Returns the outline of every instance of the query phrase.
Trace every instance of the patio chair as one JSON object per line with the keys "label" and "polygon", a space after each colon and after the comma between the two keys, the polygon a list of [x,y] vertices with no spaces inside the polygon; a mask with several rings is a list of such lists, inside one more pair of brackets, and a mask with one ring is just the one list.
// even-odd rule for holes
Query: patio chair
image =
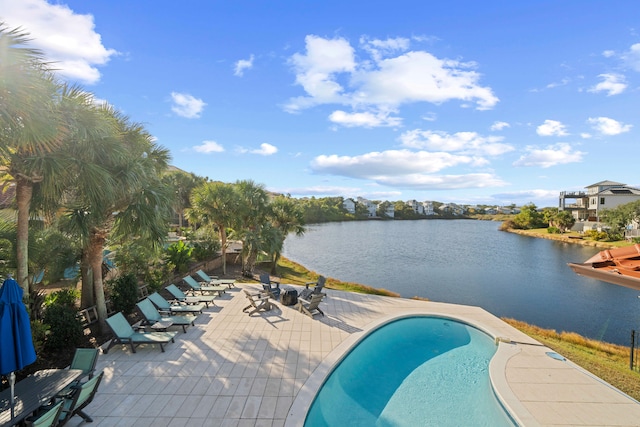
{"label": "patio chair", "polygon": [[265,292],[269,293],[273,299],[278,300],[280,297],[281,290],[280,289],[280,283],[277,281],[272,281],[268,273],[263,273],[265,274],[260,274],[259,278],[262,286]]}
{"label": "patio chair", "polygon": [[165,288],[171,295],[179,304],[191,305],[196,304],[204,304],[208,308],[210,303],[215,306],[214,298],[215,300],[215,295],[204,295],[188,296],[179,288],[175,284],[171,284]]}
{"label": "patio chair", "polygon": [[88,379],[92,379],[97,361],[99,350],[96,348],[76,348],[74,356],[68,369],[78,369],[82,371],[79,377],[57,394],[60,396],[68,395],[72,390],[72,386],[79,385],[85,376]]}
{"label": "patio chair", "polygon": [[83,418],[86,422],[93,422],[93,419],[82,410],[90,403],[91,403],[97,391],[104,374],[104,371],[102,371],[90,380],[79,385],[73,387],[73,391],[70,397],[65,397],[63,400],[62,411],[60,412],[58,426],[64,426],[73,416],[78,415]]}
{"label": "patio chair", "polygon": [[178,315],[174,316],[168,315],[162,315],[148,298],[146,298],[135,304],[144,318],[147,325],[153,325],[159,322],[164,321],[171,322],[171,326],[181,326],[184,332],[186,333],[186,328],[190,325],[195,325],[196,316],[192,315]]}
{"label": "patio chair", "polygon": [[158,344],[164,353],[164,344],[171,342],[175,342],[174,338],[177,333],[173,331],[169,332],[136,332],[128,322],[121,311],[106,319],[107,324],[114,336],[104,351],[106,355],[110,348],[114,345],[119,343],[125,345],[129,344],[133,353],[135,353],[135,346],[142,344]]}
{"label": "patio chair", "polygon": [[195,314],[202,313],[206,305],[202,303],[191,304],[187,305],[173,305],[167,300],[158,293],[154,292],[147,297],[158,309],[159,311],[168,313],[169,314]]}
{"label": "patio chair", "polygon": [[312,318],[316,314],[320,314],[324,317],[324,313],[318,306],[324,297],[324,294],[312,294],[309,301],[299,300],[295,307],[302,313],[306,314]]}
{"label": "patio chair", "polygon": [[52,405],[48,407],[43,407],[39,410],[37,415],[28,417],[25,420],[27,427],[53,427],[58,423],[60,414],[64,401],[60,400],[59,402]]}
{"label": "patio chair", "polygon": [[[301,291],[298,297],[305,300],[309,300],[312,294],[319,294],[326,297],[326,293],[323,293],[322,290],[324,287],[326,280],[325,276],[319,276],[317,282],[309,282],[305,283],[305,289]],[[308,289],[311,284],[315,285],[313,289]]]}
{"label": "patio chair", "polygon": [[253,294],[243,289],[244,294],[251,303],[243,309],[243,312],[247,312],[248,310],[253,309],[247,313],[250,317],[254,313],[262,311],[267,311],[271,310],[275,305],[269,300],[270,296],[263,292],[255,293]]}
{"label": "patio chair", "polygon": [[193,293],[198,292],[202,294],[205,293],[217,292],[219,297],[223,294],[227,288],[223,286],[219,285],[204,285],[196,281],[193,277],[189,276],[185,276],[183,279],[187,285],[191,288]]}
{"label": "patio chair", "polygon": [[210,276],[200,269],[196,273],[201,280],[205,282],[205,284],[212,285],[226,285],[230,288],[235,286],[236,279],[220,279],[216,276]]}

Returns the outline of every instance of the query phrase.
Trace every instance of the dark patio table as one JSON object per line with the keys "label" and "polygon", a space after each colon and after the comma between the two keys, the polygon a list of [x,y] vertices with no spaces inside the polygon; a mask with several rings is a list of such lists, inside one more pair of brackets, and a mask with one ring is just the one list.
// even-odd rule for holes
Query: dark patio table
{"label": "dark patio table", "polygon": [[15,396],[14,419],[11,418],[10,395],[10,389],[3,390],[0,394],[0,427],[11,426],[18,424],[30,415],[42,405],[47,403],[59,392],[82,374],[82,370],[70,369],[50,369],[38,371],[15,384]]}

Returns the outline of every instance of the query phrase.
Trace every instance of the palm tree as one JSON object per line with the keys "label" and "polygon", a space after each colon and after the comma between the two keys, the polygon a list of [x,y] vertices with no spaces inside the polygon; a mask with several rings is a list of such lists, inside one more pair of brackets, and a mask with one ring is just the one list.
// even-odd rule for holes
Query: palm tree
{"label": "palm tree", "polygon": [[261,238],[262,228],[268,219],[268,195],[262,184],[257,184],[251,180],[239,180],[234,185],[240,201],[233,228],[237,236],[241,239],[243,244],[242,251],[242,265],[243,275],[250,277],[253,275],[253,271],[257,257],[262,249],[262,240]]}
{"label": "palm tree", "polygon": [[16,199],[18,211],[16,249],[17,267],[16,278],[28,296],[28,229],[30,204],[34,185],[42,180],[42,172],[26,159],[47,154],[60,146],[64,132],[59,123],[58,111],[53,106],[58,86],[47,66],[41,51],[25,47],[30,40],[27,34],[20,29],[8,29],[4,23],[0,23],[0,170],[5,182],[12,179],[16,184]]}
{"label": "palm tree", "polygon": [[232,225],[238,213],[239,201],[239,197],[232,184],[220,182],[206,182],[193,190],[190,197],[191,208],[186,210],[187,217],[192,221],[201,223],[205,226],[215,226],[218,231],[221,243],[223,266],[223,274],[226,274],[227,229]]}
{"label": "palm tree", "polygon": [[178,221],[179,233],[183,226],[183,220],[185,209],[190,208],[190,197],[194,188],[206,182],[206,180],[192,173],[187,173],[180,170],[173,170],[165,174],[162,179],[165,184],[170,187],[175,194],[175,204],[174,208],[178,216]]}
{"label": "palm tree", "polygon": [[[279,196],[274,199],[269,205],[271,223],[280,233],[270,233],[270,244],[266,246],[270,248],[267,252],[271,261],[271,275],[277,275],[277,263],[281,255],[284,242],[288,234],[293,233],[298,236],[302,235],[306,230],[304,226],[304,213],[299,204],[289,197]],[[280,238],[281,242],[276,241]]]}
{"label": "palm tree", "polygon": [[[96,305],[100,324],[102,328],[107,314],[102,274],[103,251],[109,239],[140,239],[153,246],[162,243],[166,235],[173,202],[170,188],[162,183],[161,177],[168,164],[169,158],[168,151],[155,145],[151,137],[141,125],[132,122],[106,105],[103,110],[117,121],[120,131],[116,138],[88,139],[84,142],[83,158],[77,160],[78,171],[76,185],[66,211],[69,227],[83,240],[83,255],[81,264],[82,278],[89,283],[83,286],[82,305]],[[88,164],[100,166],[101,172]]]}

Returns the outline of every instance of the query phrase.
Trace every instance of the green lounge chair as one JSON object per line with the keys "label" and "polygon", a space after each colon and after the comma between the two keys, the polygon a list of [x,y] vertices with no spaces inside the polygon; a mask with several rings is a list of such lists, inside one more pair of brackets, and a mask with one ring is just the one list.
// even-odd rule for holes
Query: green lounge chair
{"label": "green lounge chair", "polygon": [[28,427],[52,427],[58,424],[60,413],[62,409],[64,401],[61,400],[57,403],[49,407],[44,407],[39,410],[40,415],[30,416],[25,420]]}
{"label": "green lounge chair", "polygon": [[220,297],[224,293],[226,288],[224,286],[216,285],[217,286],[211,285],[204,285],[196,281],[193,277],[189,276],[185,276],[183,279],[187,285],[191,288],[193,292],[206,293],[217,292]]}
{"label": "green lounge chair", "polygon": [[173,331],[169,332],[136,332],[128,322],[122,313],[119,312],[114,315],[106,319],[106,323],[111,330],[114,336],[104,351],[105,355],[112,346],[119,343],[125,345],[129,344],[133,353],[135,353],[135,346],[142,344],[158,344],[164,353],[164,344],[171,342],[175,342],[174,338],[177,333]]}
{"label": "green lounge chair", "polygon": [[159,311],[168,313],[169,314],[195,314],[202,313],[205,307],[205,304],[201,303],[186,305],[173,305],[158,293],[154,292],[147,297],[158,309]]}
{"label": "green lounge chair", "polygon": [[63,399],[63,405],[59,417],[58,427],[66,424],[73,416],[78,415],[83,418],[86,422],[93,422],[93,419],[82,410],[90,403],[91,403],[97,391],[104,374],[102,370],[101,372],[90,380],[86,382],[73,387],[72,395]]}
{"label": "green lounge chair", "polygon": [[179,303],[188,305],[201,303],[205,304],[208,309],[210,303],[215,306],[214,298],[217,298],[213,295],[204,295],[188,296],[179,288],[175,284],[171,284],[165,288],[175,299]]}
{"label": "green lounge chair", "polygon": [[216,276],[212,277],[208,275],[202,270],[198,270],[196,273],[199,277],[205,284],[214,285],[226,285],[230,288],[235,286],[236,279],[220,279]]}
{"label": "green lounge chair", "polygon": [[324,297],[324,294],[312,294],[309,301],[299,300],[297,304],[294,308],[297,308],[300,312],[305,314],[313,318],[314,315],[319,313],[324,317],[324,313],[318,306]]}
{"label": "green lounge chair", "polygon": [[153,325],[161,321],[170,322],[172,326],[181,326],[186,334],[186,328],[190,325],[194,326],[197,316],[191,315],[164,316],[159,312],[151,301],[147,297],[136,304],[138,309],[144,318],[147,325]]}

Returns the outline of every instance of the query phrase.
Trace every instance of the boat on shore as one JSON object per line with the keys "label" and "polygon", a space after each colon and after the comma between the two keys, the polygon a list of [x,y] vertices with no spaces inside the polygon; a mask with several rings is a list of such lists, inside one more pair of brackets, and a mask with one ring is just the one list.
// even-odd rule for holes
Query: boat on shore
{"label": "boat on shore", "polygon": [[568,263],[569,267],[577,274],[610,283],[635,289],[640,291],[640,243],[635,245],[605,250],[601,251],[583,263]]}

